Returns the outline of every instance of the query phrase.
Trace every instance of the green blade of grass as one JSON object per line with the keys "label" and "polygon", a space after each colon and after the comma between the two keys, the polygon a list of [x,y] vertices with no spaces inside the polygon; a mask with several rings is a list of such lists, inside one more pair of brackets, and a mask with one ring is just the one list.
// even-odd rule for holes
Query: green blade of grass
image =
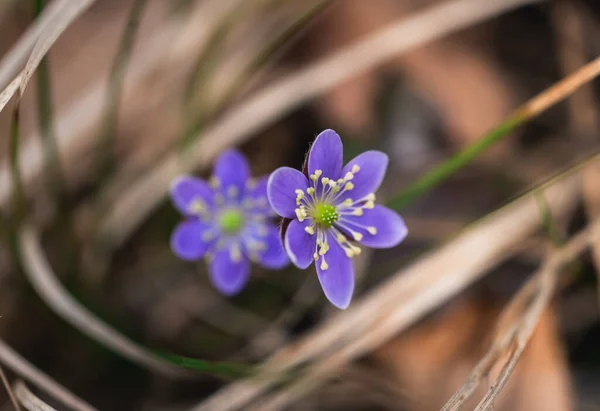
{"label": "green blade of grass", "polygon": [[[51,95],[52,93],[47,56],[40,61],[37,72],[38,85],[37,88],[37,99],[39,120],[44,148],[45,160],[48,170],[48,176],[49,182],[57,198],[58,205],[64,203],[64,196],[66,187],[63,175],[58,147],[56,142]],[[35,0],[35,11],[36,17],[39,17],[46,4],[46,0]]]}
{"label": "green blade of grass", "polygon": [[480,139],[449,159],[436,166],[402,190],[387,203],[389,207],[398,210],[402,209],[424,194],[430,191],[452,175],[475,159],[483,152],[494,144],[507,136],[516,129],[552,106],[570,95],[581,86],[592,80],[600,74],[600,57],[597,58],[569,76],[547,89],[528,101],[498,126],[486,134]]}
{"label": "green blade of grass", "polygon": [[147,0],[135,0],[130,11],[114,62],[109,76],[108,95],[104,109],[102,122],[103,126],[99,140],[101,145],[99,154],[101,167],[102,171],[101,175],[109,175],[114,168],[115,164],[115,151],[119,109],[125,75],[129,64],[139,28],[142,14],[148,2]]}

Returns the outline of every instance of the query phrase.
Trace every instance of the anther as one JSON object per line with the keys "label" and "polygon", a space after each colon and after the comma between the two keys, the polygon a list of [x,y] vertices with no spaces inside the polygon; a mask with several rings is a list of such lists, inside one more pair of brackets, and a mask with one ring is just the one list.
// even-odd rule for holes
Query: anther
{"label": "anther", "polygon": [[351,171],[353,172],[351,173],[357,173],[360,169],[360,167],[356,164],[354,165],[353,166]]}
{"label": "anther", "polygon": [[254,190],[252,189],[256,188],[257,183],[256,179],[250,178],[246,183],[246,187],[251,190]]}
{"label": "anther", "polygon": [[377,230],[376,227],[372,226],[368,226],[370,227],[367,227],[367,231],[372,235],[376,235],[377,234]]}
{"label": "anther", "polygon": [[299,222],[303,222],[305,218],[303,212],[302,214],[302,210],[300,208],[296,208],[295,211],[296,216]]}
{"label": "anther", "polygon": [[365,203],[364,208],[369,209],[373,209],[375,205],[373,201],[370,200]]}
{"label": "anther", "polygon": [[315,192],[315,191],[314,187],[311,187],[307,188],[306,192],[310,195],[312,196]]}
{"label": "anther", "polygon": [[235,244],[230,250],[230,256],[232,261],[234,262],[238,262],[241,260],[242,256],[241,251],[239,247],[239,245]]}
{"label": "anther", "polygon": [[355,241],[359,241],[362,240],[363,236],[361,233],[355,232],[353,230],[352,234]]}
{"label": "anther", "polygon": [[324,185],[328,185],[330,181],[331,180],[327,177],[323,177],[321,180],[322,184]]}
{"label": "anther", "polygon": [[325,260],[326,259],[322,259],[322,261],[320,267],[322,270],[326,270],[328,269],[328,265]]}
{"label": "anther", "polygon": [[312,226],[309,226],[305,227],[305,230],[308,234],[313,235],[314,235],[315,231],[314,232],[314,227]]}
{"label": "anther", "polygon": [[349,190],[348,191],[353,189],[354,188],[354,184],[350,182],[347,182],[345,186],[345,190]]}
{"label": "anther", "polygon": [[348,181],[353,179],[354,175],[352,172],[347,172],[344,177],[344,180]]}
{"label": "anther", "polygon": [[239,192],[238,188],[235,186],[229,186],[227,190],[227,193],[230,198],[236,198]]}
{"label": "anther", "polygon": [[363,209],[361,208],[356,208],[352,213],[352,215],[358,216],[362,216],[363,214]]}

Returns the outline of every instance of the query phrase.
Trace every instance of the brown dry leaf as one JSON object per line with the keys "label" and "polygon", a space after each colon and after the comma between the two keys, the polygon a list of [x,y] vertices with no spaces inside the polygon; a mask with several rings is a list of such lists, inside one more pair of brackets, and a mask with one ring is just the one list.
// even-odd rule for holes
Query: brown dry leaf
{"label": "brown dry leaf", "polygon": [[[489,46],[479,31],[471,30],[466,33],[446,37],[395,59],[387,68],[397,74],[402,75],[421,93],[425,95],[438,109],[439,113],[456,145],[461,147],[479,139],[481,135],[504,119],[515,105],[516,99],[510,85],[500,69],[486,52]],[[349,0],[335,3],[320,30],[313,35],[319,39],[314,41],[316,47],[322,51],[335,49],[403,16],[409,15],[429,2],[383,0],[371,3],[358,0]],[[318,100],[325,118],[356,133],[373,130],[375,120],[372,105],[380,72],[372,70],[346,82]]]}
{"label": "brown dry leaf", "polygon": [[[500,311],[499,304],[490,304],[489,300],[472,297],[457,303],[437,319],[416,327],[377,350],[373,355],[375,359],[387,368],[402,390],[411,393],[411,398],[419,400],[410,406],[411,411],[422,411],[440,409],[465,380],[470,371],[483,354],[487,344],[494,331],[493,327]],[[553,310],[547,308],[531,340],[507,385],[495,403],[495,411],[528,411],[536,409],[551,411],[567,411],[572,409],[570,385],[566,363],[559,338]],[[463,409],[473,409],[487,387],[481,387]],[[489,377],[493,379],[500,369],[494,369]]]}

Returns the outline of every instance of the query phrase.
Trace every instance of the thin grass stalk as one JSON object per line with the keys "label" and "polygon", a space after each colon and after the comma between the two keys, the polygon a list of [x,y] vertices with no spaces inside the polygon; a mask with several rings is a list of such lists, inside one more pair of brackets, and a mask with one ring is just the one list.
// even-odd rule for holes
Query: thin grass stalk
{"label": "thin grass stalk", "polygon": [[16,411],[21,411],[21,408],[15,396],[2,367],[0,365],[0,378],[6,390],[10,400],[14,407]]}
{"label": "thin grass stalk", "polygon": [[[222,96],[215,102],[206,108],[200,107],[201,112],[196,115],[196,119],[192,126],[187,131],[183,138],[184,144],[184,149],[190,143],[200,136],[200,131],[208,124],[206,123],[234,101],[240,90],[262,69],[267,65],[273,62],[277,55],[282,53],[285,48],[312,23],[314,19],[332,4],[333,0],[321,0],[310,7],[281,32],[265,45],[248,63],[242,72],[236,77],[235,77]],[[193,91],[197,89],[199,84],[194,84],[192,89],[191,85],[187,90]],[[192,104],[189,100],[187,104]]]}
{"label": "thin grass stalk", "polygon": [[[53,117],[51,79],[50,79],[48,59],[45,56],[40,62],[37,72],[37,78],[38,82],[37,93],[38,115],[42,138],[44,143],[45,153],[49,182],[57,198],[57,204],[63,204],[66,187],[65,180],[62,171],[59,152],[58,148]],[[46,0],[35,0],[35,9],[36,17],[39,17],[46,4]]]}
{"label": "thin grass stalk", "polygon": [[507,119],[480,139],[452,157],[436,166],[405,188],[388,202],[388,206],[397,210],[402,209],[436,187],[455,173],[477,158],[482,153],[499,141],[508,136],[519,127],[532,119],[550,107],[574,93],[577,89],[591,81],[600,74],[600,56],[569,76],[539,94],[514,111]]}
{"label": "thin grass stalk", "polygon": [[100,163],[102,171],[101,175],[107,175],[111,173],[115,166],[116,160],[116,146],[118,127],[118,116],[120,108],[121,97],[123,93],[124,80],[138,33],[142,14],[147,5],[148,0],[135,0],[130,11],[123,34],[121,38],[117,54],[112,67],[109,78],[108,93],[101,122],[102,126],[101,136],[99,140],[101,145],[100,152]]}

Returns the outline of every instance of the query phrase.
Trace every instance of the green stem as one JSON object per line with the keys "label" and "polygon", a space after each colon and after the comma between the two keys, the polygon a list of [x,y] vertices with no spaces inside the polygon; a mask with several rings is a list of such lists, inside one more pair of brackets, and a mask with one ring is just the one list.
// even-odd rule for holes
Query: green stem
{"label": "green stem", "polygon": [[168,353],[157,353],[158,356],[175,365],[213,375],[228,378],[245,378],[255,374],[255,367],[251,365],[235,363],[203,360],[180,356]]}
{"label": "green stem", "polygon": [[103,170],[102,175],[109,175],[114,168],[115,158],[115,152],[118,118],[121,98],[126,70],[130,61],[133,48],[139,28],[142,13],[147,3],[147,0],[135,0],[132,6],[126,25],[125,29],[121,38],[118,51],[109,76],[108,95],[104,110],[102,123],[103,125],[100,141],[102,145],[100,152],[101,159],[100,163]]}
{"label": "green stem", "polygon": [[497,127],[492,130],[479,140],[449,159],[436,166],[405,188],[398,194],[388,201],[387,205],[391,208],[397,210],[405,207],[422,195],[433,189],[456,172],[468,164],[480,154],[489,148],[498,141],[505,137],[530,118],[522,111],[518,111]]}
{"label": "green stem", "polygon": [[[38,100],[37,98],[39,120],[45,151],[46,162],[48,169],[48,177],[58,199],[59,204],[64,203],[64,197],[66,186],[62,171],[60,160],[60,156],[55,136],[51,95],[51,85],[48,62],[46,57],[41,60],[37,70],[38,85],[37,89],[38,93]],[[45,6],[46,0],[35,0],[35,11],[36,17],[40,15]]]}

